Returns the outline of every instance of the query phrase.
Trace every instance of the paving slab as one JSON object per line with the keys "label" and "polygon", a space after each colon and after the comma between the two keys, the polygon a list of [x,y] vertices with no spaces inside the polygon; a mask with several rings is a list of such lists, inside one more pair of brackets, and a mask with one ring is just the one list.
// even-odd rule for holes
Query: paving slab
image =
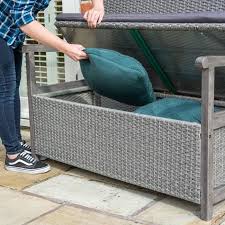
{"label": "paving slab", "polygon": [[74,167],[71,168],[71,169],[66,172],[66,174],[73,176],[80,177],[84,177],[90,180],[102,182],[107,183],[114,183],[119,182],[114,179],[109,178],[92,172]]}
{"label": "paving slab", "polygon": [[65,207],[59,209],[51,213],[32,222],[27,224],[28,225],[142,225],[139,223],[130,221],[122,219],[116,218],[96,212],[84,209],[65,206]]}
{"label": "paving slab", "polygon": [[196,215],[198,212],[198,208],[194,205],[190,203],[173,198],[169,197],[160,201],[148,209],[147,209],[137,216],[136,219],[139,219],[143,221],[155,223],[162,225],[187,225],[193,222],[198,218]]}
{"label": "paving slab", "polygon": [[111,185],[89,180],[85,178],[66,175],[60,175],[39,184],[33,186],[25,190],[32,193],[49,198],[64,201],[75,204],[83,206],[100,210],[111,213],[125,216],[129,216],[154,201],[158,196],[147,193],[144,193],[140,191],[123,188],[119,188]]}
{"label": "paving slab", "polygon": [[207,222],[200,220],[199,215],[200,214],[199,210],[200,210],[199,206],[182,200],[170,197],[167,198],[162,200],[158,202],[151,207],[142,212],[138,215],[135,218],[141,221],[154,223],[160,225],[218,225],[222,224],[218,221],[221,221],[224,216],[225,212],[225,202],[222,202],[214,207],[214,217],[212,221]]}
{"label": "paving slab", "polygon": [[134,190],[138,190],[143,192],[152,193],[153,195],[157,195],[158,197],[162,197],[163,195],[147,189],[137,186],[127,183],[114,179],[97,174],[92,172],[74,167],[71,168],[71,169],[64,173],[66,174],[77,177],[82,177],[87,179],[91,181],[95,181],[109,184],[114,186],[126,188]]}
{"label": "paving slab", "polygon": [[31,196],[22,194],[22,193],[12,190],[5,188],[0,187],[0,225],[21,225],[44,214],[45,213],[49,212],[59,206],[59,205],[46,200]]}

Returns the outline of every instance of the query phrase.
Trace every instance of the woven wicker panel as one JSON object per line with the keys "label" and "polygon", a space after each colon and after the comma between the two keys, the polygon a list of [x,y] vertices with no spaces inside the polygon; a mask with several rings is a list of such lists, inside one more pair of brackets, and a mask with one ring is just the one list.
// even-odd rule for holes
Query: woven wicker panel
{"label": "woven wicker panel", "polygon": [[135,110],[136,108],[135,106],[131,106],[126,104],[121,103],[117,101],[104,97],[101,96],[101,100],[100,105],[101,106],[105,108],[115,109],[125,111],[131,112]]}
{"label": "woven wicker panel", "polygon": [[106,97],[100,96],[91,91],[89,91],[84,93],[78,94],[74,94],[74,93],[56,96],[54,97],[53,98],[71,102],[75,102],[83,104],[94,105],[94,104],[97,105],[101,106],[105,108],[109,108],[114,109],[125,111],[130,111],[130,112],[134,111],[136,107],[121,103],[117,101],[110,99]]}
{"label": "woven wicker panel", "polygon": [[223,185],[225,185],[225,127],[215,131],[214,136],[214,149],[215,167],[214,166],[215,173],[215,186],[217,187]]}
{"label": "woven wicker panel", "polygon": [[54,98],[63,100],[71,102],[76,102],[84,104],[93,105],[95,102],[95,97],[93,93],[94,92],[89,91],[87,92],[86,92],[79,94],[74,94],[74,93],[62,95],[56,96]]}
{"label": "woven wicker panel", "polygon": [[191,201],[196,203],[200,203],[200,125],[182,122],[137,115],[132,113],[75,103],[57,99],[52,99],[47,97],[33,96],[35,140],[35,151],[39,154],[81,168],[136,185]]}
{"label": "woven wicker panel", "polygon": [[225,10],[225,1],[223,0],[168,0],[140,0],[136,1],[126,0],[105,0],[105,5],[107,14],[108,13],[162,13],[185,12],[213,11],[220,11]]}

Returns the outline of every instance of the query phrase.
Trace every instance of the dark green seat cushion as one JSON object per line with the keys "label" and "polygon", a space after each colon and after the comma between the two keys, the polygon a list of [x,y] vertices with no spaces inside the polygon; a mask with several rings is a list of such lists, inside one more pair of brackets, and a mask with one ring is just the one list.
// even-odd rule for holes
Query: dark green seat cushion
{"label": "dark green seat cushion", "polygon": [[[201,123],[201,103],[197,101],[193,100],[184,99],[178,98],[164,98],[147,105],[140,107],[134,111],[136,113],[155,116],[160,117],[173,119],[191,122],[194,122]],[[215,111],[219,111],[220,109],[221,108],[215,107]]]}
{"label": "dark green seat cushion", "polygon": [[155,99],[155,97],[152,86],[146,71],[139,61],[133,58],[108,49],[88,48],[84,50],[88,55],[90,59],[86,60],[81,60],[80,62],[82,73],[88,84],[93,90],[99,94],[126,104],[139,106],[147,104],[153,102]]}

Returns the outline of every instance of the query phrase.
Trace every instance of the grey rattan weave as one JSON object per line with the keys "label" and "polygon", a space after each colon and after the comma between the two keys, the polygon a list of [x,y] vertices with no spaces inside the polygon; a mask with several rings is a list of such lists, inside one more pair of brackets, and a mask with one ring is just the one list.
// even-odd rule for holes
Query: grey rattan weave
{"label": "grey rattan weave", "polygon": [[[197,203],[200,203],[200,132],[200,125],[196,124],[170,120],[158,119],[151,117],[141,116],[131,113],[93,106],[84,106],[77,101],[77,103],[53,99],[47,97],[35,96],[33,99],[35,131],[36,135],[35,142],[35,148],[39,154],[83,168],[107,176],[171,195]],[[62,134],[63,138],[59,138]]]}
{"label": "grey rattan weave", "polygon": [[106,11],[108,13],[159,13],[163,13],[186,12],[191,12],[214,11],[224,11],[225,9],[225,2],[222,0],[211,0],[213,1],[207,0],[166,0],[168,1],[162,0],[140,0],[136,1],[124,0],[107,0],[105,1]]}
{"label": "grey rattan weave", "polygon": [[215,162],[215,187],[223,186],[225,182],[225,126],[224,128],[216,130],[214,134],[214,139],[213,144],[214,142]]}

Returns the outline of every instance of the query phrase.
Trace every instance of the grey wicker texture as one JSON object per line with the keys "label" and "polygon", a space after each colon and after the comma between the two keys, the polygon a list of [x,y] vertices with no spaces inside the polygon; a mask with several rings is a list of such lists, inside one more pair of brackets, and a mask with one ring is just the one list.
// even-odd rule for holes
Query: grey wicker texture
{"label": "grey wicker texture", "polygon": [[[97,27],[99,28],[104,29],[119,29],[123,30],[132,29],[146,30],[146,29],[150,30],[161,31],[214,31],[224,31],[225,29],[225,24],[223,23],[209,23],[211,24],[203,23],[141,23],[115,22],[103,22]],[[59,28],[60,28],[65,37],[67,37],[71,34],[63,29],[65,27],[70,29],[73,28],[87,28],[87,23],[83,22],[63,21],[59,21],[54,24]]]}
{"label": "grey wicker texture", "polygon": [[132,113],[88,105],[57,99],[40,96],[33,96],[35,139],[35,153],[84,169],[126,182],[137,185],[197,203],[201,202],[200,201],[200,125],[197,124],[137,115]]}
{"label": "grey wicker texture", "polygon": [[181,0],[140,0],[136,1],[124,0],[105,0],[105,4],[106,12],[109,13],[161,13],[186,12],[219,11],[225,11],[225,1],[221,0]]}
{"label": "grey wicker texture", "polygon": [[94,105],[95,103],[96,98],[93,92],[89,91],[85,92],[76,94],[66,94],[55,96],[54,98],[63,100],[71,102],[78,102],[82,104]]}
{"label": "grey wicker texture", "polygon": [[224,185],[225,181],[225,127],[214,131],[214,148],[215,168],[214,166],[215,174],[215,186],[218,187]]}
{"label": "grey wicker texture", "polygon": [[110,99],[106,97],[101,96],[91,91],[87,91],[89,92],[86,92],[78,94],[69,94],[61,95],[54,97],[54,98],[72,102],[75,102],[83,104],[94,105],[102,106],[102,107],[120,110],[125,111],[130,111],[130,112],[134,111],[136,107],[132,106]]}
{"label": "grey wicker texture", "polygon": [[137,108],[134,106],[132,106],[122,103],[119,102],[105,97],[100,96],[100,106],[105,108],[114,109],[125,111],[132,112]]}

